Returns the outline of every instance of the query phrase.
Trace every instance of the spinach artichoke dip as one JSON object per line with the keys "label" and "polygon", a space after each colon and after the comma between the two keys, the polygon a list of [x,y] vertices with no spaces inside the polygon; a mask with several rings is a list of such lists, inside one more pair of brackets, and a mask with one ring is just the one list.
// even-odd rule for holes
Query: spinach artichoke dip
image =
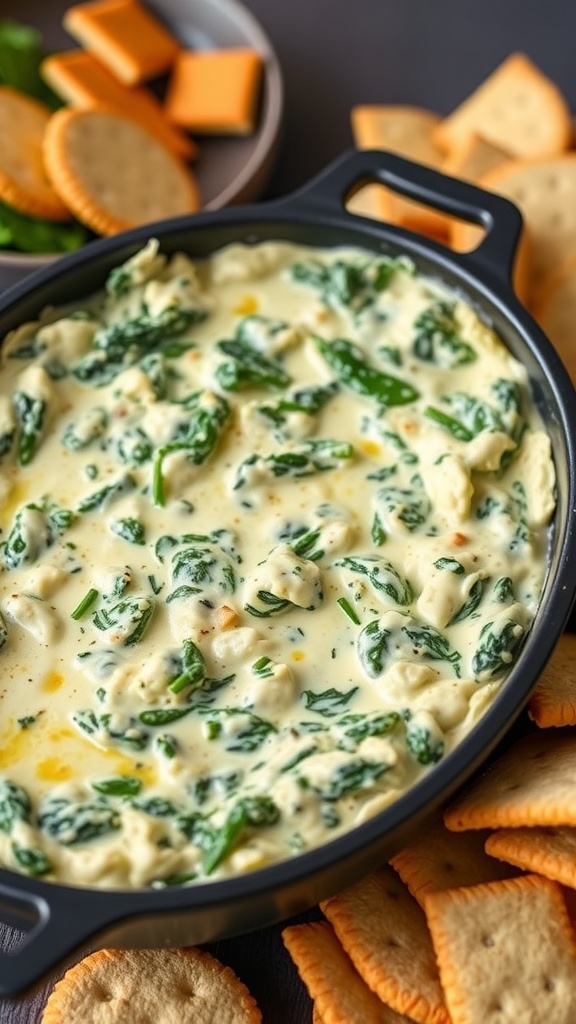
{"label": "spinach artichoke dip", "polygon": [[50,311],[8,335],[2,349],[0,412],[0,606],[1,612],[0,861],[6,868],[73,885],[131,888],[191,883],[241,874],[314,848],[380,812],[446,755],[473,726],[506,678],[535,613],[546,569],[548,528],[556,500],[551,445],[530,400],[525,369],[467,303],[440,283],[418,274],[410,261],[350,248],[320,250],[283,243],[227,246],[206,260],[162,255],[155,240],[109,275],[104,291],[72,309]]}

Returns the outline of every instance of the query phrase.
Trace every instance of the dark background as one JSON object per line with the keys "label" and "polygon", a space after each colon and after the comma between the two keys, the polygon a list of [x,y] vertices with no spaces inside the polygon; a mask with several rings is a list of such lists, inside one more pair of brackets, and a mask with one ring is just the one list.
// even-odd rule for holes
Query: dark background
{"label": "dark background", "polygon": [[[283,72],[286,96],[285,127],[279,157],[264,196],[270,198],[291,192],[352,144],[349,115],[352,105],[372,103],[401,103],[421,106],[444,114],[449,112],[512,51],[523,51],[558,84],[576,112],[576,0],[429,0],[244,0],[247,7],[257,16],[276,50]],[[282,945],[279,925],[243,938],[211,944],[208,949],[236,970],[255,995],[263,1012],[265,1024],[310,1024],[310,1002]],[[38,1024],[47,987],[23,1002],[0,1001],[0,1024]],[[19,17],[17,0],[0,0],[0,16]],[[5,948],[9,938],[7,930],[0,932]],[[50,0],[44,0],[43,13],[52,7]],[[55,0],[54,9],[62,10],[62,0]]]}
{"label": "dark background", "polygon": [[245,5],[257,16],[277,52],[284,76],[286,102],[284,142],[267,194],[277,197],[301,184],[352,143],[349,109],[356,104],[398,103],[418,105],[447,115],[511,52],[522,51],[561,87],[572,109],[576,112],[576,2],[570,0],[361,0],[246,0]]}

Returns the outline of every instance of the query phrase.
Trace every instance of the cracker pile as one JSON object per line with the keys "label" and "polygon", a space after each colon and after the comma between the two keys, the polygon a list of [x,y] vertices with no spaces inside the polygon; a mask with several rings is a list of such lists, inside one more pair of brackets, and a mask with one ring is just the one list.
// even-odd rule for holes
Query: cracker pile
{"label": "cracker pile", "polygon": [[327,921],[286,927],[283,940],[313,1000],[316,1024],[549,1024],[572,1024],[576,1019],[576,729],[576,663],[576,636],[564,633],[530,701],[529,715],[537,727],[514,744],[445,811],[444,819],[396,855],[389,864],[321,905]]}
{"label": "cracker pile", "polygon": [[40,67],[41,77],[66,106],[55,111],[8,85],[0,86],[0,130],[5,141],[0,154],[0,200],[19,213],[58,222],[75,219],[96,234],[109,235],[145,223],[198,210],[202,202],[192,164],[200,152],[194,135],[250,135],[256,127],[263,60],[255,50],[238,48],[195,51],[184,49],[180,42],[140,0],[90,0],[72,7],[64,13],[63,26],[81,46],[46,57]]}
{"label": "cracker pile", "polygon": [[[531,311],[557,349],[576,383],[576,351],[572,326],[576,318],[576,147],[573,120],[566,99],[555,85],[525,54],[513,53],[445,118],[430,110],[396,105],[361,105],[351,111],[352,132],[357,148],[390,150],[507,197],[519,206],[524,218],[524,231],[515,266],[515,286],[518,296]],[[353,211],[395,223],[433,237],[461,252],[473,249],[482,237],[483,230],[396,195],[382,186],[370,185],[354,197],[349,205]]]}

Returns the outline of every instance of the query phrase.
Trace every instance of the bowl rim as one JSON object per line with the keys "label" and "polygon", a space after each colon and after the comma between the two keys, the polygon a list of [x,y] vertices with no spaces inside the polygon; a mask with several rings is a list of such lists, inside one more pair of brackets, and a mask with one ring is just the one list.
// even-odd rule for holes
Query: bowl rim
{"label": "bowl rim", "polygon": [[[286,240],[323,247],[350,244],[381,252],[407,253],[424,273],[432,273],[464,291],[473,306],[514,334],[527,363],[537,369],[545,394],[549,417],[560,443],[554,455],[562,471],[562,505],[557,507],[549,554],[548,570],[535,619],[519,658],[496,697],[472,728],[449,754],[396,800],[372,818],[318,847],[248,874],[171,889],[90,889],[28,878],[7,869],[0,869],[0,887],[55,908],[77,900],[95,924],[82,935],[94,935],[99,921],[105,932],[121,922],[169,913],[199,915],[216,925],[225,904],[231,916],[223,931],[212,931],[196,941],[201,942],[249,930],[255,923],[230,927],[230,921],[242,918],[263,899],[275,908],[263,924],[302,910],[343,884],[340,876],[365,873],[394,853],[478,771],[518,718],[568,618],[576,592],[576,412],[573,384],[550,342],[513,293],[502,273],[494,273],[471,254],[460,254],[408,230],[358,217],[321,200],[317,192],[312,202],[302,190],[285,199],[181,217],[94,242],[10,288],[0,299],[0,327],[6,314],[27,306],[43,307],[53,285],[75,276],[76,288],[87,271],[94,279],[94,290],[101,287],[110,268],[138,250],[151,237],[158,237],[161,250],[169,253],[186,248],[197,259],[231,241]],[[305,883],[315,897],[299,904],[295,891]]]}

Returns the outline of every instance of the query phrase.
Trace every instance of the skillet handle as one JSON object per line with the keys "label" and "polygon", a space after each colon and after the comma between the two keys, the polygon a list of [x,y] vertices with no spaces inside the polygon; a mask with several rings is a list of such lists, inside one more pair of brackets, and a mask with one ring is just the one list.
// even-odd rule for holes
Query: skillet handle
{"label": "skillet handle", "polygon": [[458,253],[458,258],[475,270],[497,276],[510,287],[514,258],[522,227],[522,216],[517,207],[509,200],[386,151],[371,150],[357,151],[351,150],[335,161],[300,190],[287,197],[287,202],[296,201],[298,208],[310,204],[318,211],[345,207],[346,200],[363,186],[372,183],[380,183],[407,197],[462,219],[480,225],[486,233],[479,245],[469,253]]}
{"label": "skillet handle", "polygon": [[36,983],[49,971],[109,923],[112,915],[109,894],[75,889],[54,889],[53,895],[46,884],[41,887],[34,880],[26,878],[22,889],[16,884],[0,883],[0,920],[13,927],[27,930],[23,940],[13,944],[9,951],[0,953],[0,998],[15,997]]}

